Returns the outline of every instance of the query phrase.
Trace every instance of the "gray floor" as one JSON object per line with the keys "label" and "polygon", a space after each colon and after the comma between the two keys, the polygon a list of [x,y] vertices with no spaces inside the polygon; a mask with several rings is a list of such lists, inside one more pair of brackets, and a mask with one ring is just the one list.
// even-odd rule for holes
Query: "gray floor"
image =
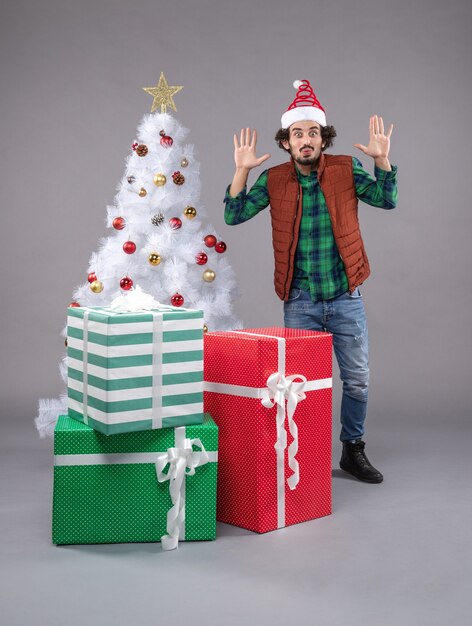
{"label": "gray floor", "polygon": [[[460,626],[472,623],[469,613],[471,580],[471,475],[469,432],[432,426],[428,433],[404,427],[378,430],[369,438],[369,453],[387,478],[382,485],[364,485],[333,469],[334,511],[332,516],[264,535],[256,535],[240,529],[220,524],[216,542],[184,543],[177,552],[162,553],[159,544],[137,544],[54,547],[50,541],[52,472],[51,465],[51,441],[39,440],[30,422],[25,419],[23,424],[3,423],[1,442],[2,515],[0,523],[2,542],[1,567],[1,623],[7,626],[105,625],[180,624],[202,625],[265,624],[396,626]],[[334,443],[336,466],[340,444]]]}

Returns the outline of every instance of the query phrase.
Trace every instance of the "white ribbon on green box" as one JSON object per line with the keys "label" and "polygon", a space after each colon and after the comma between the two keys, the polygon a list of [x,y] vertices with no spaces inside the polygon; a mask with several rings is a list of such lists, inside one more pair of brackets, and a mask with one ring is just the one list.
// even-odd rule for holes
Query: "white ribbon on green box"
{"label": "white ribbon on green box", "polygon": [[108,434],[200,423],[203,417],[203,312],[159,304],[159,309],[133,312],[96,307],[73,308],[68,310],[68,404],[70,416]]}
{"label": "white ribbon on green box", "polygon": [[[278,528],[283,528],[285,524],[285,480],[291,490],[295,489],[300,479],[300,470],[296,455],[298,448],[298,429],[294,419],[295,411],[299,402],[306,398],[305,392],[324,389],[332,387],[332,378],[319,379],[308,381],[304,375],[285,376],[285,338],[276,336],[242,331],[231,331],[240,334],[245,334],[252,337],[257,336],[276,339],[278,348],[278,370],[268,377],[266,387],[260,388],[204,381],[204,391],[250,398],[259,399],[265,408],[271,408],[277,404],[276,422],[277,432],[275,446],[277,462],[277,510]],[[285,474],[285,451],[287,447],[287,425],[293,440],[288,449],[288,463],[293,473],[286,479]]]}
{"label": "white ribbon on green box", "polygon": [[[210,457],[199,438],[192,439],[184,438],[176,433],[176,447],[168,448],[167,452],[159,456],[156,462],[157,478],[159,482],[169,481],[169,489],[173,505],[167,515],[167,534],[160,539],[163,550],[172,550],[177,548],[180,534],[184,532],[185,514],[185,476],[193,476],[197,467],[205,464],[210,461]],[[194,446],[200,448],[200,451],[193,451]],[[168,466],[168,472],[163,471]]]}

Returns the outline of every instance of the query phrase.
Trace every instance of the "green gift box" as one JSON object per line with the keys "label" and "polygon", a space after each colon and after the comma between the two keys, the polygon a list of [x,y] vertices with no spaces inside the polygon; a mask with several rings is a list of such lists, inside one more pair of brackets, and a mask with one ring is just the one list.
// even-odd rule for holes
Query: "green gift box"
{"label": "green gift box", "polygon": [[156,542],[162,540],[163,549],[176,548],[178,540],[214,540],[216,535],[216,493],[218,430],[210,415],[205,413],[202,425],[195,425],[119,434],[107,436],[67,416],[60,416],[55,429],[54,442],[54,482],[52,538],[54,544],[82,544],[138,542]]}
{"label": "green gift box", "polygon": [[203,311],[160,305],[154,309],[135,312],[118,312],[108,307],[69,307],[67,319],[68,415],[108,435],[128,432],[203,423]]}

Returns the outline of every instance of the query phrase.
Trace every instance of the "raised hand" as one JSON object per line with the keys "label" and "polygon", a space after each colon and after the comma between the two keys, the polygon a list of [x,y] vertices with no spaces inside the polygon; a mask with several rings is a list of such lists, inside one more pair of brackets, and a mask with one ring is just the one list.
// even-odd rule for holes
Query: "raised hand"
{"label": "raised hand", "polygon": [[363,153],[376,159],[387,159],[390,148],[390,139],[393,129],[393,123],[390,126],[386,135],[384,132],[384,126],[382,118],[376,115],[370,117],[370,134],[368,147],[362,144],[354,144],[354,147],[360,149]]}
{"label": "raised hand", "polygon": [[251,128],[241,129],[239,141],[237,135],[234,133],[234,157],[237,170],[242,169],[249,170],[258,166],[272,156],[270,154],[266,154],[259,158],[256,156],[257,130],[253,130],[251,139]]}

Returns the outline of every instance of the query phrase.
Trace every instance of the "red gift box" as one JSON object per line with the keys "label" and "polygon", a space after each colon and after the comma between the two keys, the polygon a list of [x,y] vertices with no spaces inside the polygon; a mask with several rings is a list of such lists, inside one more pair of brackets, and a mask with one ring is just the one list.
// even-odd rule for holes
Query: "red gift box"
{"label": "red gift box", "polygon": [[261,533],[331,514],[331,413],[332,391],[332,337],[330,333],[284,328],[256,328],[227,332],[206,332],[204,342],[204,410],[212,415],[219,428],[219,459],[217,501],[217,520]]}

